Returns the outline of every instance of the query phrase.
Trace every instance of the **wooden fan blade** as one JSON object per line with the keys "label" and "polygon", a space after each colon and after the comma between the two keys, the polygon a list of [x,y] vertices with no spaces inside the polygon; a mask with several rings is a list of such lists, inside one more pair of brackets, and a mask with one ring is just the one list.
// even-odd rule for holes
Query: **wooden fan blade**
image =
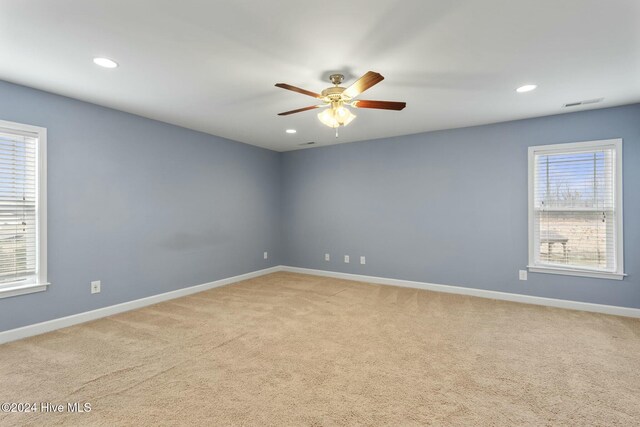
{"label": "wooden fan blade", "polygon": [[324,98],[320,94],[313,92],[300,88],[284,83],[278,83],[274,85],[277,87],[296,92],[313,97],[320,99]]}
{"label": "wooden fan blade", "polygon": [[383,109],[400,111],[406,107],[406,103],[404,102],[385,101],[363,100],[356,100],[351,103],[352,106],[358,108]]}
{"label": "wooden fan blade", "polygon": [[343,94],[349,98],[353,98],[383,80],[385,78],[380,74],[376,72],[369,71],[359,79],[346,89],[344,90]]}
{"label": "wooden fan blade", "polygon": [[314,109],[322,107],[322,105],[313,105],[315,106],[311,106],[298,109],[280,113],[277,115],[281,116],[284,116],[297,113]]}

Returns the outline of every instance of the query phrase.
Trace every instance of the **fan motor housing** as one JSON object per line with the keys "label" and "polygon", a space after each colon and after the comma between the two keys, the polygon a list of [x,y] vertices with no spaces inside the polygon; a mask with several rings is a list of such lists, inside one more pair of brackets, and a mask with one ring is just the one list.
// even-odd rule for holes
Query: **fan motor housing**
{"label": "fan motor housing", "polygon": [[343,99],[342,94],[343,92],[346,88],[338,86],[334,86],[323,90],[321,93],[322,96],[329,99],[330,100],[340,100],[342,97]]}

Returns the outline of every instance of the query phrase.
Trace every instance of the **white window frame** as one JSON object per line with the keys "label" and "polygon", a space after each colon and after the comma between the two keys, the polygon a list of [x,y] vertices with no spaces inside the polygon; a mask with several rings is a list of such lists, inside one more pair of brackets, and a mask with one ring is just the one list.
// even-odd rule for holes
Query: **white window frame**
{"label": "white window frame", "polygon": [[11,282],[0,285],[0,298],[10,297],[37,292],[45,291],[49,284],[47,280],[47,128],[0,120],[0,130],[11,132],[26,133],[36,135],[38,140],[36,147],[37,164],[36,173],[37,196],[36,241],[36,273],[34,278],[26,283],[24,281],[12,283]]}
{"label": "white window frame", "polygon": [[[622,280],[626,274],[624,274],[623,233],[623,188],[622,177],[622,138],[614,139],[569,143],[535,146],[529,146],[528,151],[528,216],[529,228],[528,232],[529,246],[529,254],[528,271],[536,273],[545,273],[576,276]],[[616,212],[616,227],[614,233],[616,256],[616,268],[614,272],[606,272],[584,268],[550,266],[536,263],[535,258],[536,248],[534,235],[535,225],[535,191],[534,187],[535,165],[535,155],[546,154],[564,153],[570,151],[591,150],[605,147],[609,148],[613,147],[615,151],[614,199]]]}

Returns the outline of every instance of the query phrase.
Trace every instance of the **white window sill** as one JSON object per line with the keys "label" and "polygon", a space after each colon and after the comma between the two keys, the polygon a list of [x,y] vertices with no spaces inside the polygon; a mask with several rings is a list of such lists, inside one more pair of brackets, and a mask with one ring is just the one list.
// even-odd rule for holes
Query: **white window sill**
{"label": "white window sill", "polygon": [[0,299],[5,298],[21,295],[45,291],[50,283],[39,284],[35,283],[33,284],[24,284],[5,287],[0,287]]}
{"label": "white window sill", "polygon": [[584,277],[599,278],[617,280],[623,280],[626,274],[622,273],[603,272],[588,270],[575,269],[556,267],[538,266],[528,266],[529,272],[537,273],[554,274],[575,276]]}

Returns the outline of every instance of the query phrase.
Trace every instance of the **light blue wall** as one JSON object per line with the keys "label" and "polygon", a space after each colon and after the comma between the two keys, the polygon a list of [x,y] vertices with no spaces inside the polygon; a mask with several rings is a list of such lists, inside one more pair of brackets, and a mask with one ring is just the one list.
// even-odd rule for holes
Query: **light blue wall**
{"label": "light blue wall", "polygon": [[[283,238],[286,264],[301,267],[485,289],[515,293],[640,308],[640,104],[482,126],[288,152],[283,155]],[[616,281],[530,273],[528,281],[518,281],[518,270],[527,266],[527,146],[623,137],[625,271],[630,275],[623,281]],[[360,255],[366,255],[367,264],[362,266],[357,262]],[[345,264],[342,260],[344,254],[351,255],[351,264]],[[325,263],[323,255],[331,252],[332,260]]]}
{"label": "light blue wall", "polygon": [[[0,119],[46,127],[48,131],[48,267],[51,285],[49,291],[0,300],[0,331],[220,279],[280,264],[280,157],[277,153],[67,98],[0,81]],[[90,295],[89,286],[91,280],[102,280],[102,293]],[[268,261],[262,260],[265,249],[271,254]]]}
{"label": "light blue wall", "polygon": [[[0,119],[48,127],[49,240],[48,244],[50,289],[45,292],[0,300],[0,327],[1,331],[261,269],[280,264],[453,285],[640,308],[640,112],[638,105],[290,152],[281,154],[106,108],[0,81]],[[527,146],[609,138],[624,137],[625,270],[630,275],[623,281],[530,274],[528,282],[517,281],[517,271],[527,264]],[[102,294],[90,295],[88,282],[102,279]],[[340,261],[345,253],[353,256],[350,265]],[[367,266],[357,264],[359,255],[367,256]],[[324,252],[332,253],[332,262],[323,262]],[[261,259],[264,249],[270,252],[270,260]]]}

